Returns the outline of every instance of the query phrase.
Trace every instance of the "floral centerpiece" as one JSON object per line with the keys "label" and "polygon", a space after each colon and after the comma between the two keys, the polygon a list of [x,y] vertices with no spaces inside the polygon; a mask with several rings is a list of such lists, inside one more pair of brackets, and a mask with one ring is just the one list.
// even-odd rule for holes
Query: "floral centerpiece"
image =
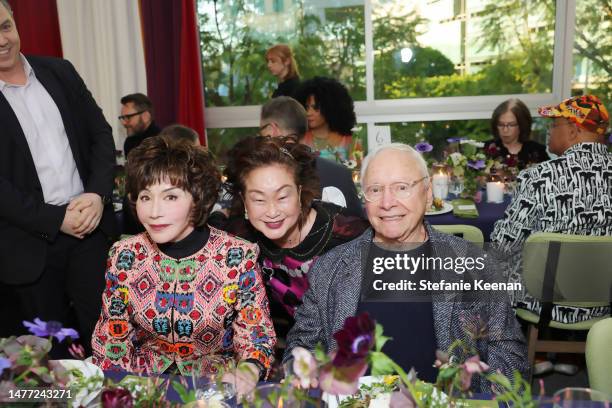
{"label": "floral centerpiece", "polygon": [[[447,352],[437,351],[435,365],[439,370],[436,384],[431,384],[419,381],[413,369],[407,372],[382,351],[384,344],[391,339],[384,336],[382,327],[369,317],[368,312],[346,319],[343,329],[333,334],[339,349],[328,356],[319,347],[314,354],[300,347],[293,349],[293,370],[297,379],[296,383],[303,387],[319,387],[325,392],[332,395],[352,395],[341,402],[339,406],[345,408],[357,408],[368,407],[377,392],[391,393],[389,406],[406,408],[415,407],[443,407],[456,406],[459,399],[471,396],[469,389],[474,375],[481,375],[494,385],[495,396],[498,401],[511,403],[516,407],[536,407],[536,402],[532,401],[530,384],[516,371],[512,382],[499,372],[489,372],[489,366],[481,360],[474,350],[467,350],[463,341],[455,341]],[[378,376],[382,379],[379,384],[365,386],[360,389],[359,378],[364,375],[369,366],[373,376]],[[471,356],[462,361],[456,360],[454,350],[462,347],[462,354]],[[475,335],[483,335],[481,326]]]}
{"label": "floral centerpiece", "polygon": [[458,186],[453,192],[459,194],[465,198],[473,198],[476,202],[481,200],[480,188],[484,186],[487,178],[493,174],[501,177],[507,182],[512,182],[518,173],[518,162],[515,156],[502,157],[499,153],[499,148],[492,143],[485,149],[485,143],[466,138],[460,137],[447,139],[449,145],[443,152],[442,157],[437,161],[429,156],[433,150],[433,146],[424,141],[417,143],[414,148],[423,155],[429,165],[445,166],[453,178],[452,183]]}

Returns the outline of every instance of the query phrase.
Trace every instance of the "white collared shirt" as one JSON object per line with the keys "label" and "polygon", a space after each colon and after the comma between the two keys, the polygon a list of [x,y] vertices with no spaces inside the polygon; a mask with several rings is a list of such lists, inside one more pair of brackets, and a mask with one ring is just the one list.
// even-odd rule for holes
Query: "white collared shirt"
{"label": "white collared shirt", "polygon": [[32,68],[25,57],[21,54],[21,58],[27,79],[25,85],[18,85],[10,84],[0,80],[0,90],[9,103],[19,122],[28,144],[42,188],[45,203],[56,205],[62,205],[67,203],[74,197],[82,193],[84,189],[69,143],[61,115],[54,101],[42,84],[38,81]]}

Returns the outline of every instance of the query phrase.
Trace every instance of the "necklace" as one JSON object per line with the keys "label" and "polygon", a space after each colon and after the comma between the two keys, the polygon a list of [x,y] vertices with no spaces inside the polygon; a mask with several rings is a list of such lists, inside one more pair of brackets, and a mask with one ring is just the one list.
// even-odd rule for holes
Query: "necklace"
{"label": "necklace", "polygon": [[320,151],[329,149],[331,151],[331,147],[327,139],[323,139],[315,137],[313,137],[313,144],[316,151]]}

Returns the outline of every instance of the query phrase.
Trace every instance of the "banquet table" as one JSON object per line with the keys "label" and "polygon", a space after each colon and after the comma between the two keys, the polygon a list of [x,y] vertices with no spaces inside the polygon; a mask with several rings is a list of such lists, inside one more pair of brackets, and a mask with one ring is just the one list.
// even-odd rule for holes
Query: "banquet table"
{"label": "banquet table", "polygon": [[499,204],[486,202],[486,193],[485,193],[481,202],[475,204],[478,210],[479,216],[475,218],[464,218],[455,216],[452,211],[446,214],[434,215],[427,215],[426,220],[433,225],[451,225],[462,224],[471,225],[477,227],[482,231],[485,241],[486,242],[490,240],[490,236],[493,231],[495,222],[503,218],[506,207],[510,204],[511,198],[507,195],[504,196],[504,202]]}

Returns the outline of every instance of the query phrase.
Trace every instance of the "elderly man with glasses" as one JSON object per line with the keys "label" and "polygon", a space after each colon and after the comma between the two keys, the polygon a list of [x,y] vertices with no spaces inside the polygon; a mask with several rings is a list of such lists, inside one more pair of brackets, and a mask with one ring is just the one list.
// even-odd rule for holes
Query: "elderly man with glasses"
{"label": "elderly man with glasses", "polygon": [[[313,350],[320,342],[329,353],[338,347],[332,335],[341,328],[346,318],[366,311],[385,328],[385,335],[393,337],[382,349],[405,369],[415,368],[421,379],[435,382],[437,373],[433,365],[436,349],[447,350],[457,340],[462,340],[468,353],[455,349],[453,355],[462,360],[475,353],[493,369],[508,375],[516,370],[524,375],[527,370],[525,342],[504,291],[471,290],[464,283],[480,279],[490,282],[498,280],[492,261],[476,246],[460,238],[437,232],[424,219],[425,212],[432,205],[432,189],[426,164],[421,155],[408,145],[394,143],[377,149],[367,156],[362,167],[362,179],[366,202],[366,209],[371,228],[358,238],[327,253],[318,259],[310,271],[310,287],[295,315],[296,324],[289,334],[285,363],[290,363],[295,346]],[[473,391],[490,392],[490,384],[482,378],[475,378],[471,385]]]}

